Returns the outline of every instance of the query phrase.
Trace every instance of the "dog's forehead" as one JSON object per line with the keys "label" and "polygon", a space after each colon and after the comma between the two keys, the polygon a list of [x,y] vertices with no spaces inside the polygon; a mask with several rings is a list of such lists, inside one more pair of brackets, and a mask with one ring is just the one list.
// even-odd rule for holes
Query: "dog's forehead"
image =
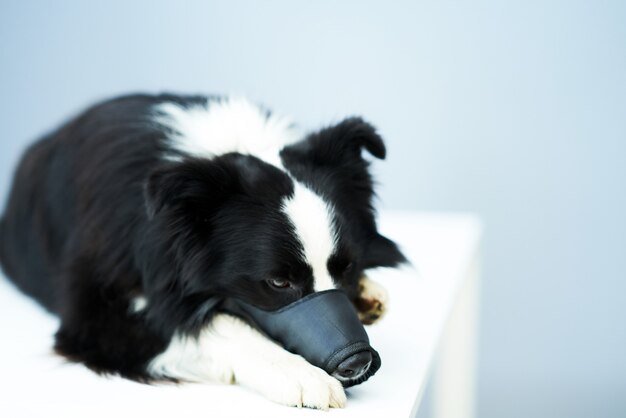
{"label": "dog's forehead", "polygon": [[308,188],[294,180],[294,191],[292,195],[285,198],[283,202],[283,212],[287,215],[289,222],[293,225],[295,234],[303,250],[303,259],[312,267],[314,282],[313,287],[316,292],[335,288],[336,286],[328,270],[327,264],[329,259],[335,251],[337,244],[337,234],[334,222],[335,217],[332,206],[321,197]]}

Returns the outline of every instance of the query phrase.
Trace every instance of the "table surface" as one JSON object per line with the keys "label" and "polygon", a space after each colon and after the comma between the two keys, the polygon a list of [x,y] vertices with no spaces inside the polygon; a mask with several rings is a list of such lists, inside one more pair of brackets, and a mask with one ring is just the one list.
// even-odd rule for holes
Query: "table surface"
{"label": "table surface", "polygon": [[89,417],[108,416],[162,416],[269,417],[273,418],[307,416],[359,417],[368,416],[408,417],[419,401],[443,330],[465,276],[477,254],[481,233],[481,224],[473,215],[388,211],[381,214],[379,223],[381,232],[398,243],[411,262],[412,268],[371,270],[368,276],[386,286],[390,296],[389,312],[381,322],[367,328],[372,345],[381,354],[382,366],[378,373],[365,383],[347,390],[348,402],[346,408],[323,411],[290,408],[275,404],[244,388],[217,384],[145,385],[119,378],[98,376],[80,365],[67,363],[52,353],[52,337],[58,325],[58,321],[12,287],[4,277],[0,277],[0,328],[2,335],[0,350],[0,417],[30,416]]}

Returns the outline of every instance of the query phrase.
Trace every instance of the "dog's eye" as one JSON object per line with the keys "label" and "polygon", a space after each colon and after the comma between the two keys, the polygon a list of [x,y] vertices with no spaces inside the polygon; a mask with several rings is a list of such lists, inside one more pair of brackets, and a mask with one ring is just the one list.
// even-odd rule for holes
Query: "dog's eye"
{"label": "dog's eye", "polygon": [[267,281],[271,286],[279,289],[283,289],[291,287],[291,283],[290,282],[286,280],[276,279],[271,279]]}
{"label": "dog's eye", "polygon": [[350,272],[353,268],[353,262],[349,262],[344,268],[344,273],[346,273]]}

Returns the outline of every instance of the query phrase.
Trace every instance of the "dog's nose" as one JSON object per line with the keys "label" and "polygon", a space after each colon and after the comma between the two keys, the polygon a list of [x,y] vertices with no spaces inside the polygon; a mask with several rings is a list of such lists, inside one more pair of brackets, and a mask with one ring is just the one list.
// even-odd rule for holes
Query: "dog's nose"
{"label": "dog's nose", "polygon": [[339,380],[348,380],[357,379],[366,373],[370,366],[372,361],[372,356],[370,352],[364,351],[351,356],[342,362],[332,374],[336,378]]}

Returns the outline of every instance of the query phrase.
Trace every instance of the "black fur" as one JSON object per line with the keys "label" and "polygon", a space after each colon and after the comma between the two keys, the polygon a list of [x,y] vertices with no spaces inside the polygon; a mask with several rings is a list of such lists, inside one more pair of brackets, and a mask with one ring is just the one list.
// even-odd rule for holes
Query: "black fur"
{"label": "black fur", "polygon": [[[153,107],[162,102],[173,102],[188,106],[220,98],[134,95],[99,103],[28,148],[18,168],[4,215],[0,221],[0,259],[4,272],[20,288],[62,319],[55,341],[57,351],[100,372],[117,373],[133,379],[149,380],[145,365],[166,348],[175,331],[193,334],[209,321],[214,311],[204,303],[213,296],[233,296],[264,308],[277,308],[312,292],[312,270],[301,257],[301,248],[280,206],[283,199],[293,193],[293,181],[286,173],[252,156],[231,153],[208,159],[181,156],[176,162],[162,158],[164,154],[174,155],[166,128],[154,122]],[[337,212],[336,226],[340,232],[340,246],[329,262],[329,271],[353,299],[357,297],[357,281],[364,269],[377,266],[392,266],[405,260],[394,244],[377,233],[372,204],[373,187],[366,160],[360,155],[363,148],[378,158],[385,158],[385,146],[372,127],[360,119],[353,118],[308,136],[299,143],[282,149],[281,159],[292,175],[331,201]],[[291,290],[278,292],[265,281],[269,277],[283,277],[295,283]],[[150,301],[145,311],[133,313],[132,299],[143,294]]]}
{"label": "black fur", "polygon": [[359,118],[349,118],[338,124],[309,135],[299,143],[282,149],[281,156],[285,166],[297,180],[303,182],[334,204],[340,218],[337,226],[341,232],[340,237],[343,245],[352,247],[353,259],[360,264],[354,269],[360,271],[369,268],[383,266],[392,267],[406,260],[394,243],[377,233],[372,200],[374,195],[372,179],[368,169],[369,163],[361,156],[363,148],[379,159],[385,159],[386,149],[382,140],[373,127]]}

